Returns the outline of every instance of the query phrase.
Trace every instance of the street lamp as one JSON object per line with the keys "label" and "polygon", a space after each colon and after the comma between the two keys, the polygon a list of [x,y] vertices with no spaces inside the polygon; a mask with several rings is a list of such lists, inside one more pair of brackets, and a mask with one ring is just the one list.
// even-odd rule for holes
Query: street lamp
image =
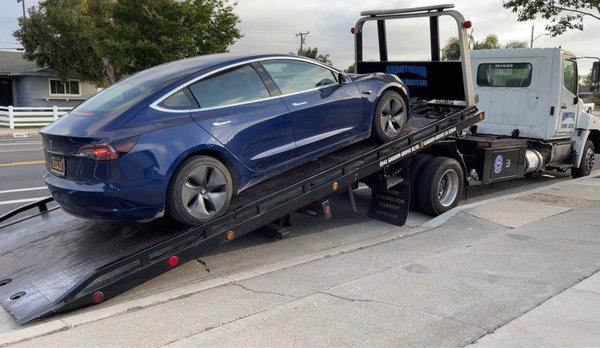
{"label": "street lamp", "polygon": [[534,41],[543,36],[550,36],[552,35],[547,33],[541,34],[539,35],[534,38],[534,25],[532,25],[531,33],[530,48],[533,48],[533,45]]}

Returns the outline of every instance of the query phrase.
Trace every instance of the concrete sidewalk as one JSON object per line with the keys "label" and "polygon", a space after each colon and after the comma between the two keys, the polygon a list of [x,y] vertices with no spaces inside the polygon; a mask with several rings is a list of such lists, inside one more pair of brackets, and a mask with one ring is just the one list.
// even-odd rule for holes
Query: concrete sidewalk
{"label": "concrete sidewalk", "polygon": [[[537,191],[460,208],[441,226],[387,232],[342,248],[306,254],[297,258],[226,275],[226,281],[221,278],[208,279],[164,294],[154,294],[152,299],[135,299],[130,303],[73,313],[0,335],[0,344],[20,342],[19,346],[131,346],[218,346],[463,346],[475,342],[479,345],[546,345],[546,338],[554,344],[573,345],[588,343],[596,344],[600,326],[597,321],[597,296],[580,296],[573,300],[587,310],[588,315],[573,309],[574,303],[560,298],[574,291],[595,291],[591,284],[598,276],[579,282],[600,271],[600,177],[591,177],[567,182]],[[545,335],[543,328],[560,325],[560,321],[536,313],[543,310],[551,305],[547,313],[560,316],[576,330],[562,334],[562,341]],[[541,328],[531,334],[541,336],[544,341],[519,341],[512,328],[519,327],[531,315]],[[589,340],[570,338],[569,334],[575,334]]]}

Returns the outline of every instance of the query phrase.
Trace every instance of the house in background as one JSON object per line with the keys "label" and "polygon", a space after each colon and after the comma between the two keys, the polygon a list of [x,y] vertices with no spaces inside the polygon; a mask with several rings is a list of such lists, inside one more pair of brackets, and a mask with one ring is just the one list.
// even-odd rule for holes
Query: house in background
{"label": "house in background", "polygon": [[98,88],[94,85],[75,78],[70,79],[64,85],[51,69],[37,66],[35,62],[24,59],[22,52],[6,51],[0,51],[0,106],[37,107],[74,107],[97,92]]}

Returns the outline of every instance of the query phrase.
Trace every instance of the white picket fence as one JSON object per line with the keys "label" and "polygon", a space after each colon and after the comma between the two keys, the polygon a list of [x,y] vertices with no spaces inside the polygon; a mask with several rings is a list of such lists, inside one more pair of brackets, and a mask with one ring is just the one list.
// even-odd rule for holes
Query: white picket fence
{"label": "white picket fence", "polygon": [[71,110],[73,107],[59,107],[55,106],[49,107],[24,107],[4,106],[0,106],[0,127],[8,127],[13,130],[17,127],[38,127],[48,125]]}

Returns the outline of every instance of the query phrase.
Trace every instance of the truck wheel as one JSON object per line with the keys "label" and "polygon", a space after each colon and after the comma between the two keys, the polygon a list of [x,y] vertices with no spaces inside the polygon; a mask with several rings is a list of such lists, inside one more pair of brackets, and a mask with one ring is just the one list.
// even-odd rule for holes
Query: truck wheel
{"label": "truck wheel", "polygon": [[408,119],[408,110],[405,98],[399,93],[394,91],[388,90],[381,95],[373,116],[372,129],[372,136],[376,139],[385,142],[393,140],[400,136],[402,130]]}
{"label": "truck wheel", "polygon": [[227,168],[219,161],[212,157],[206,156],[193,156],[184,161],[173,174],[167,193],[166,202],[167,211],[172,218],[186,225],[201,225],[223,214],[227,209],[231,200],[233,191],[233,184],[231,176]]}
{"label": "truck wheel", "polygon": [[464,174],[459,162],[454,159],[445,157],[437,157],[430,160],[423,170],[419,182],[418,197],[420,206],[424,212],[432,216],[437,216],[451,209],[457,205],[463,194],[464,182]]}
{"label": "truck wheel", "polygon": [[433,156],[426,154],[418,154],[411,160],[410,165],[410,172],[409,176],[411,188],[410,193],[410,208],[415,211],[419,210],[420,206],[418,198],[419,177],[420,177],[423,169],[427,164],[433,157]]}
{"label": "truck wheel", "polygon": [[593,168],[594,164],[594,156],[595,158],[594,151],[595,153],[593,142],[587,139],[585,146],[583,150],[583,155],[579,164],[578,168],[572,168],[571,173],[573,178],[577,178],[586,176],[590,174]]}

